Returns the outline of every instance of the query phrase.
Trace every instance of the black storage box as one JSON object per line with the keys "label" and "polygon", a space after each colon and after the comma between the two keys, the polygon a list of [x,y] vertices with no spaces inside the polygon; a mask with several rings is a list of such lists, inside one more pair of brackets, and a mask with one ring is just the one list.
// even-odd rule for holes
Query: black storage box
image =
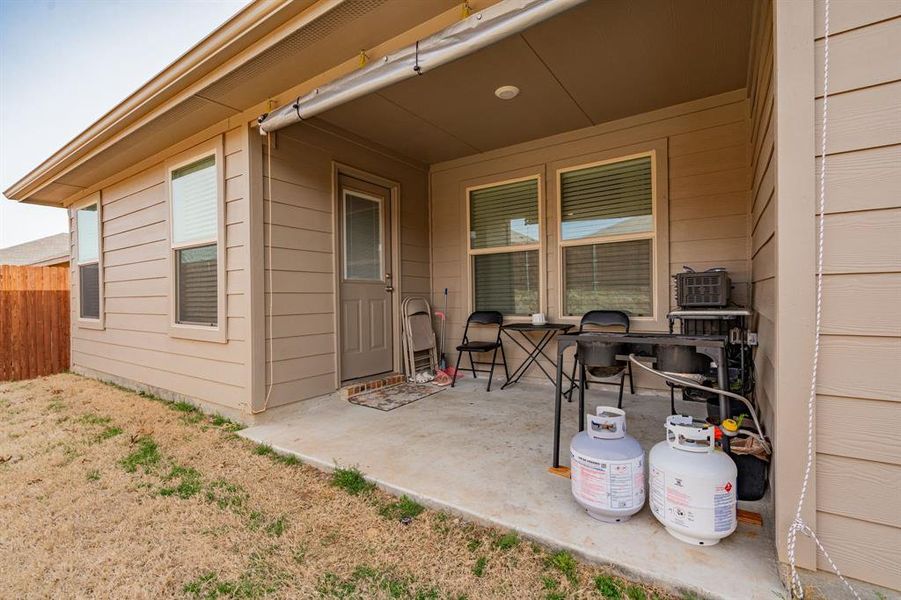
{"label": "black storage box", "polygon": [[731,281],[726,271],[722,269],[715,269],[702,272],[686,271],[675,275],[678,306],[682,308],[721,308],[727,306],[729,302],[731,289]]}

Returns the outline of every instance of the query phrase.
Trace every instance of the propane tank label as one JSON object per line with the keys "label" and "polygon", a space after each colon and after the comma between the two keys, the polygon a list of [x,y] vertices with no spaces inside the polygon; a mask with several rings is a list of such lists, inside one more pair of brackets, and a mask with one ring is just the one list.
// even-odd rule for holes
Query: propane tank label
{"label": "propane tank label", "polygon": [[644,501],[644,479],[643,456],[629,461],[602,461],[571,451],[571,469],[572,491],[584,502],[601,508],[620,509],[640,508]]}
{"label": "propane tank label", "polygon": [[717,485],[714,497],[714,530],[717,532],[728,532],[733,528],[736,516],[735,509],[736,505],[735,488],[729,481],[723,485]]}
{"label": "propane tank label", "polygon": [[[716,485],[711,489],[710,481],[696,480],[665,472],[661,469],[652,466],[650,470],[650,503],[653,514],[664,523],[703,531],[728,532],[733,529],[735,522],[735,485],[729,482]],[[710,505],[711,490],[713,493],[713,506]]]}

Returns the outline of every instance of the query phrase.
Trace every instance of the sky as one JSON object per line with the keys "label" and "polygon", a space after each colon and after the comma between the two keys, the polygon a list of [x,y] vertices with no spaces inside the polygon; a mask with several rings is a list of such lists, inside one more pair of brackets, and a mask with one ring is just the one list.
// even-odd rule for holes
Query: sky
{"label": "sky", "polygon": [[[0,0],[0,190],[8,188],[239,10],[247,1],[239,0]],[[65,210],[14,203],[4,198],[0,200],[0,248],[66,231]]]}

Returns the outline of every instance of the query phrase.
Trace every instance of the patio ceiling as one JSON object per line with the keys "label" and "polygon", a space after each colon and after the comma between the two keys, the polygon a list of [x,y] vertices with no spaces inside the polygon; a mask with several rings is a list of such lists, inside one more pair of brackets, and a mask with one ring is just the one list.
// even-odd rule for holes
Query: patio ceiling
{"label": "patio ceiling", "polygon": [[[753,3],[742,0],[676,0],[606,1],[594,0],[470,56],[324,113],[319,118],[421,162],[435,163],[596,124],[744,87],[746,83]],[[519,87],[522,93],[510,102],[497,99],[493,92],[498,86],[511,84]]]}

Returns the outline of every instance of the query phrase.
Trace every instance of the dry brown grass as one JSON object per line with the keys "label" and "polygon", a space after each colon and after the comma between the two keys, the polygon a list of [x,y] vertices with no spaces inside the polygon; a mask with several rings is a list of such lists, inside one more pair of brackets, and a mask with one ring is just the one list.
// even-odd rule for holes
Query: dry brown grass
{"label": "dry brown grass", "polygon": [[[608,573],[524,541],[508,533],[476,526],[428,509],[404,525],[397,517],[405,512],[389,506],[398,499],[368,489],[355,496],[332,484],[329,474],[286,461],[235,436],[227,423],[72,374],[34,380],[0,385],[0,589],[6,598],[90,597],[95,598],[221,597],[482,598],[602,598],[595,579]],[[653,598],[653,591],[606,578],[618,587],[623,598]]]}

